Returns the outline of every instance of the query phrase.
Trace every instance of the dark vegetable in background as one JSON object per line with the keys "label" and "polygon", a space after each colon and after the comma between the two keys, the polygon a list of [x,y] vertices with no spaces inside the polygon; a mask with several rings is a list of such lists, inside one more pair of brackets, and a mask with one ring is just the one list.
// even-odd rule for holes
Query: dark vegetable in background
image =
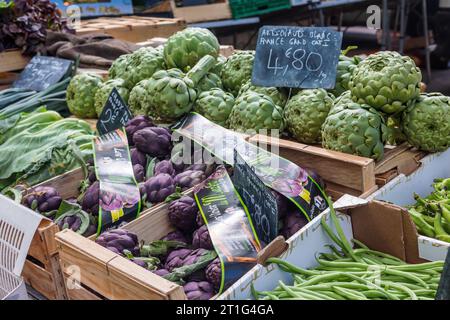
{"label": "dark vegetable in background", "polygon": [[44,47],[48,30],[57,31],[72,32],[67,26],[66,22],[61,16],[60,11],[56,9],[56,5],[49,0],[15,0],[6,5],[4,1],[0,1],[0,52],[7,49],[20,48],[25,55],[32,55],[41,51]]}

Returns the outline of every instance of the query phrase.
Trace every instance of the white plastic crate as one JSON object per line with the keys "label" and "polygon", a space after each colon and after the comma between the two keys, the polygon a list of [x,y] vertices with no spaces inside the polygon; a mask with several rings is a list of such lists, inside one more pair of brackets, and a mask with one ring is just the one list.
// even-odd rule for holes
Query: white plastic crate
{"label": "white plastic crate", "polygon": [[[413,195],[414,191],[422,197],[426,197],[434,190],[432,186],[434,179],[439,178],[445,178],[450,177],[450,148],[444,152],[432,154],[422,159],[420,168],[412,174],[408,176],[400,175],[373,194],[368,198],[384,201],[405,207],[415,203]],[[444,260],[446,256],[450,243],[445,242],[424,236],[418,236],[419,246],[419,253],[424,259],[431,260]]]}
{"label": "white plastic crate", "polygon": [[33,236],[42,218],[41,216],[0,194],[0,300],[23,300],[28,299],[25,285],[23,279],[20,277]]}

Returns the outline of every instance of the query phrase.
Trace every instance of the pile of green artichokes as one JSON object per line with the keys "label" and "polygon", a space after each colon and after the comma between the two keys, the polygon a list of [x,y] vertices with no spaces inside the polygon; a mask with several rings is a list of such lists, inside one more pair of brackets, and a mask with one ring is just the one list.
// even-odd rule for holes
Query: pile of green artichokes
{"label": "pile of green artichokes", "polygon": [[118,58],[109,69],[109,80],[105,81],[94,75],[86,74],[74,76],[67,91],[68,106],[72,113],[83,118],[99,116],[112,89],[116,88],[135,116],[142,115],[163,123],[174,123],[192,110],[222,126],[237,131],[251,132],[276,130],[302,143],[321,144],[325,148],[380,160],[384,156],[384,145],[407,141],[416,148],[431,152],[443,151],[450,146],[450,98],[437,93],[421,93],[421,72],[412,59],[394,52],[384,51],[373,54],[364,59],[358,56],[350,57],[346,55],[354,46],[343,51],[338,62],[335,88],[330,90],[320,89],[291,90],[287,88],[261,87],[253,85],[251,81],[255,51],[237,51],[227,58],[221,55],[219,41],[209,30],[200,28],[187,28],[171,36],[165,45],[155,48],[146,47]]}

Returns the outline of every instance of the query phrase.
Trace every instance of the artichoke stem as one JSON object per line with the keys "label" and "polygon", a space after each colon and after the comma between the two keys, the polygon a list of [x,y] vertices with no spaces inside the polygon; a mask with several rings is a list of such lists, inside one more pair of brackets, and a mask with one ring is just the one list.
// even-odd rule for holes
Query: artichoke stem
{"label": "artichoke stem", "polygon": [[216,63],[216,59],[212,56],[211,55],[207,55],[203,57],[202,57],[198,62],[186,75],[186,77],[193,81],[196,86],[202,78],[213,68],[214,68]]}

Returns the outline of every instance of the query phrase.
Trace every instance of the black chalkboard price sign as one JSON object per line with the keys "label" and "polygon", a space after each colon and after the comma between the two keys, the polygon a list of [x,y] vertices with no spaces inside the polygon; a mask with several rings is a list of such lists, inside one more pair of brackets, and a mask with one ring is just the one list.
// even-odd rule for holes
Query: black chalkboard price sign
{"label": "black chalkboard price sign", "polygon": [[11,87],[28,89],[38,91],[42,91],[46,89],[50,86],[59,82],[72,73],[73,65],[73,61],[59,58],[44,56],[34,56],[27,65],[18,78],[12,85]]}
{"label": "black chalkboard price sign", "polygon": [[125,102],[124,102],[116,88],[113,88],[110,94],[97,123],[97,129],[100,134],[105,134],[112,131],[125,126],[128,121],[132,118],[132,115]]}
{"label": "black chalkboard price sign", "polygon": [[450,300],[450,250],[448,250],[446,259],[445,263],[441,277],[440,282],[437,293],[435,299],[438,300]]}
{"label": "black chalkboard price sign", "polygon": [[252,77],[252,84],[260,86],[269,86],[299,88],[320,88],[331,89],[335,87],[336,72],[342,41],[342,33],[325,27],[297,27],[275,26],[264,26],[259,31]]}
{"label": "black chalkboard price sign", "polygon": [[248,210],[250,215],[259,240],[267,244],[277,237],[278,233],[278,209],[276,199],[269,189],[259,178],[250,166],[245,161],[235,149],[234,152],[234,161],[233,184],[240,195]]}

